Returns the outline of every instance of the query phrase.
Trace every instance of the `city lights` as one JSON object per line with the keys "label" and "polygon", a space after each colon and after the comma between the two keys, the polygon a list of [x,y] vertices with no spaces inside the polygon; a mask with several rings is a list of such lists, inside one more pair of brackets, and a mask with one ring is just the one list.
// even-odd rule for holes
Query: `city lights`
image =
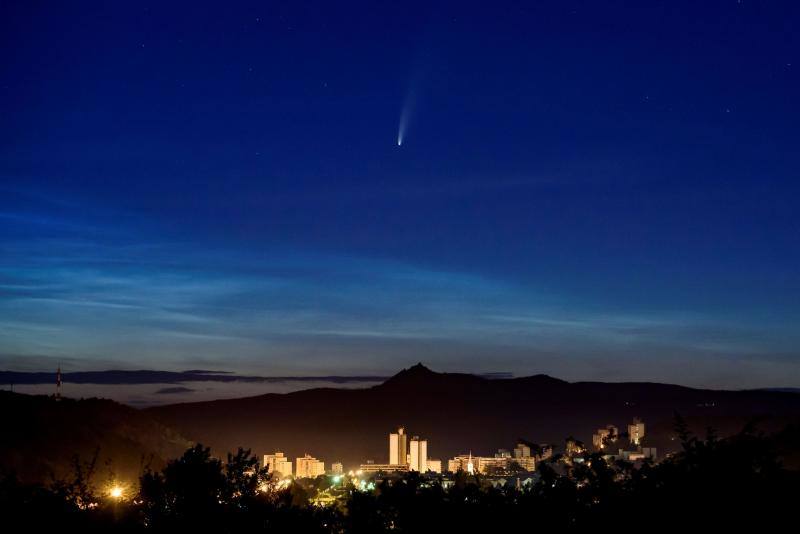
{"label": "city lights", "polygon": [[[273,478],[259,487],[261,493],[275,492],[284,490],[295,484],[311,491],[313,505],[323,507],[346,499],[355,492],[370,492],[376,490],[376,485],[387,481],[392,485],[412,471],[419,473],[421,488],[437,483],[446,489],[454,484],[455,474],[461,472],[471,477],[480,477],[482,483],[498,488],[512,485],[518,489],[532,486],[537,480],[537,467],[542,462],[553,462],[568,467],[579,465],[592,466],[590,450],[581,441],[572,436],[566,437],[563,454],[555,455],[555,444],[529,442],[519,438],[510,449],[499,449],[492,455],[475,454],[471,451],[444,461],[428,458],[428,440],[406,434],[405,429],[401,427],[388,435],[389,463],[376,463],[370,459],[356,468],[345,471],[341,461],[334,461],[326,471],[324,462],[308,454],[297,458],[293,465],[282,451],[263,455],[264,465]],[[603,459],[612,462],[619,458],[630,462],[656,458],[656,449],[642,445],[645,434],[645,425],[640,418],[633,418],[630,434],[619,434],[617,426],[608,424],[593,436],[594,454],[601,453]],[[621,445],[621,436],[628,437],[633,450],[608,451],[610,443]],[[311,480],[325,475],[330,484],[317,486]],[[110,495],[119,499],[123,494],[121,486],[112,488]]]}

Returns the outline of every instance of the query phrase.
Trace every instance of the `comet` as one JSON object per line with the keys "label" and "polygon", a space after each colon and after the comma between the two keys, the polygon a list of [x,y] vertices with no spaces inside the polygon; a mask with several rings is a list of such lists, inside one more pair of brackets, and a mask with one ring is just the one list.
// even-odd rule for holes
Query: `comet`
{"label": "comet", "polygon": [[402,146],[406,125],[405,116],[401,114],[398,131],[397,140],[397,145],[398,147]]}
{"label": "comet", "polygon": [[407,94],[402,107],[399,120],[397,138],[397,146],[400,147],[403,145],[412,115],[416,106],[416,91],[412,88]]}

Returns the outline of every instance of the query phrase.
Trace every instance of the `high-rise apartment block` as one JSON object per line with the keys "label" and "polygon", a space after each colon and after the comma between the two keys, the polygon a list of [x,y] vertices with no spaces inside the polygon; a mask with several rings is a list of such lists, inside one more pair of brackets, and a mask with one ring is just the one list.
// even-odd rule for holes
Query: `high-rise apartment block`
{"label": "high-rise apartment block", "polygon": [[645,435],[645,424],[638,418],[634,418],[632,423],[628,425],[628,432],[630,443],[637,446],[641,444],[641,442]]}
{"label": "high-rise apartment block", "polygon": [[400,426],[397,431],[389,434],[389,461],[388,465],[397,467],[393,470],[408,470],[422,472],[428,471],[428,443],[426,439],[422,439],[418,436],[414,436],[409,440],[404,428]]}
{"label": "high-rise apartment block", "polygon": [[422,440],[416,436],[410,440],[409,469],[412,471],[426,472],[428,468],[427,463],[427,440]]}
{"label": "high-rise apartment block", "polygon": [[403,427],[399,427],[396,433],[391,433],[389,437],[389,465],[404,465],[408,463],[407,456],[407,435],[406,435]]}
{"label": "high-rise apartment block", "polygon": [[292,472],[292,462],[288,460],[282,452],[276,452],[273,454],[268,454],[264,455],[263,462],[269,473],[280,478],[291,476]]}
{"label": "high-rise apartment block", "polygon": [[519,442],[513,451],[513,455],[515,458],[530,457],[531,455],[531,447],[524,443]]}
{"label": "high-rise apartment block", "polygon": [[521,441],[519,441],[513,451],[513,458],[510,459],[526,471],[535,471],[537,458],[534,453],[539,451],[533,451],[530,445]]}
{"label": "high-rise apartment block", "polygon": [[304,457],[296,459],[296,478],[315,478],[325,474],[324,462],[317,459],[305,453]]}

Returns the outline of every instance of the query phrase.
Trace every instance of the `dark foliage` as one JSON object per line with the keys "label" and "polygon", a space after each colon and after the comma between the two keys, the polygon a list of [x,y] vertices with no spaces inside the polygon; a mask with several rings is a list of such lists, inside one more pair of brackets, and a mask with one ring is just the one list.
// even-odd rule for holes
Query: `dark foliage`
{"label": "dark foliage", "polygon": [[[212,457],[209,449],[197,445],[159,471],[147,471],[141,476],[137,494],[114,498],[92,484],[93,462],[75,462],[75,478],[46,487],[26,485],[9,476],[0,481],[0,507],[5,523],[32,532],[48,530],[91,532],[335,532],[348,533],[474,531],[590,530],[615,525],[635,530],[716,531],[747,528],[763,531],[791,521],[800,475],[781,466],[776,439],[760,434],[751,425],[733,437],[719,440],[711,430],[704,439],[691,435],[679,419],[676,431],[682,441],[682,451],[657,464],[647,463],[637,467],[625,462],[606,462],[600,455],[588,456],[583,464],[540,464],[537,483],[522,489],[493,487],[483,478],[458,473],[449,489],[413,473],[404,478],[380,482],[374,491],[364,492],[350,487],[337,505],[318,507],[309,502],[309,494],[326,486],[320,482],[279,489],[249,451],[240,449],[223,461]],[[780,434],[783,442],[796,443],[797,427]]]}

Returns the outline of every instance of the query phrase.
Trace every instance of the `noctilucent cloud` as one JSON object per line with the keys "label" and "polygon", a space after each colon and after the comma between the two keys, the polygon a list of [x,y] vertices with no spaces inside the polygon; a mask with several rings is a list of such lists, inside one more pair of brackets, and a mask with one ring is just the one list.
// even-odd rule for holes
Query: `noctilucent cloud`
{"label": "noctilucent cloud", "polygon": [[388,374],[421,360],[438,371],[546,373],[573,380],[648,380],[714,387],[800,386],[800,164],[796,155],[800,140],[800,5],[795,2],[556,2],[475,3],[235,3],[223,9],[191,3],[5,3],[0,9],[0,335],[0,369],[104,368],[217,369],[264,374]]}

